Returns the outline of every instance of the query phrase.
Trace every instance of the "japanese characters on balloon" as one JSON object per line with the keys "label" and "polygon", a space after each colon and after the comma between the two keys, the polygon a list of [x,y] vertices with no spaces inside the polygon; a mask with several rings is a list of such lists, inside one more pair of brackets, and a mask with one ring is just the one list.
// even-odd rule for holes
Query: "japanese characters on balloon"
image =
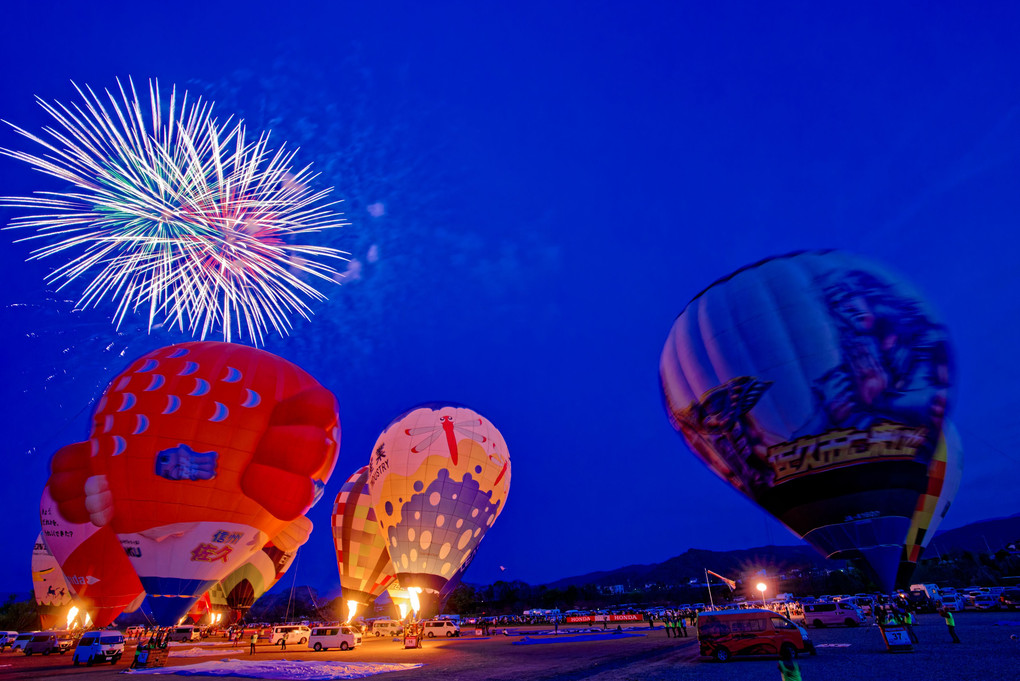
{"label": "japanese characters on balloon", "polygon": [[290,567],[299,548],[307,542],[313,528],[311,521],[304,515],[286,528],[284,532],[271,539],[245,563],[218,582],[223,595],[224,604],[233,612],[235,620],[244,619],[252,605],[278,582]]}
{"label": "japanese characters on balloon", "polygon": [[675,320],[660,358],[661,388],[670,422],[700,459],[718,475],[763,507],[829,558],[857,559],[886,593],[892,591],[906,545],[920,543],[908,535],[922,496],[928,493],[949,400],[953,375],[947,331],[921,296],[909,284],[876,263],[847,253],[825,251],[799,253],[769,259],[733,273],[696,296]]}
{"label": "japanese characters on balloon", "polygon": [[[108,527],[98,527],[86,518],[83,522],[70,522],[61,515],[51,495],[50,485],[59,488],[67,484],[70,488],[61,490],[57,494],[66,494],[77,487],[75,477],[58,474],[51,477],[49,485],[44,489],[40,505],[40,518],[43,529],[41,536],[60,567],[79,607],[88,612],[95,626],[106,627],[123,611],[132,609],[133,604],[144,595],[143,587],[131,563],[113,531]],[[88,457],[87,443],[76,443],[62,448],[53,458]]]}
{"label": "japanese characters on balloon", "polygon": [[203,592],[245,563],[273,537],[284,535],[293,523],[308,526],[304,514],[322,492],[335,464],[339,440],[339,419],[335,397],[300,368],[266,351],[222,342],[190,342],[158,349],[134,361],[107,389],[95,410],[89,441],[61,449],[51,463],[50,493],[64,521],[86,523],[115,532],[151,601],[149,605],[160,624],[175,624]]}
{"label": "japanese characters on balloon", "polygon": [[65,626],[68,612],[71,611],[74,592],[67,583],[63,572],[58,562],[46,545],[40,532],[34,546],[31,562],[33,585],[37,613],[44,630],[61,628]]}
{"label": "japanese characters on balloon", "polygon": [[466,560],[470,559],[484,535],[505,507],[511,478],[510,458],[504,438],[490,421],[469,408],[449,403],[431,403],[416,407],[396,418],[377,438],[370,461],[368,481],[374,509],[400,585],[421,601],[424,615],[437,610],[439,594]]}

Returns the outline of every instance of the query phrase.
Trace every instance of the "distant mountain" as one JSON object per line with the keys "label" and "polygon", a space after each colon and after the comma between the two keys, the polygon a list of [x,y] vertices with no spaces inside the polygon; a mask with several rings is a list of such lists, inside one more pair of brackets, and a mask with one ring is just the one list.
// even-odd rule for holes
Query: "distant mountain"
{"label": "distant mountain", "polygon": [[550,588],[562,588],[592,584],[600,586],[624,585],[639,586],[649,583],[657,583],[667,585],[683,585],[693,579],[704,580],[706,568],[723,575],[730,576],[763,568],[771,575],[795,569],[831,568],[843,565],[842,561],[829,561],[809,546],[765,546],[756,548],[725,551],[714,551],[693,549],[661,563],[648,565],[631,565],[609,571],[595,572],[559,580],[546,585]]}
{"label": "distant mountain", "polygon": [[[810,546],[765,546],[755,548],[725,551],[691,549],[680,555],[657,564],[631,565],[608,571],[595,572],[561,579],[545,585],[550,588],[562,588],[592,584],[600,586],[627,585],[635,587],[650,583],[669,585],[682,585],[693,579],[703,580],[706,568],[728,577],[739,575],[751,569],[765,568],[770,575],[795,569],[839,569],[845,562],[827,560]],[[955,551],[969,551],[973,553],[994,553],[1008,544],[1020,541],[1020,513],[1013,516],[976,522],[955,529],[938,532],[924,553],[925,558]]]}
{"label": "distant mountain", "polygon": [[955,551],[968,551],[976,554],[995,553],[1009,544],[1020,541],[1020,514],[1007,517],[975,522],[959,528],[937,532],[925,552],[924,558],[931,558]]}

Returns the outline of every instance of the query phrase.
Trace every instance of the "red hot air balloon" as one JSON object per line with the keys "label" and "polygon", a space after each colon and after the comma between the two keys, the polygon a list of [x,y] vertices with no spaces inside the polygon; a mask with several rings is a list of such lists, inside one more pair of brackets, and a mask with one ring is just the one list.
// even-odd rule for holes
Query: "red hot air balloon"
{"label": "red hot air balloon", "polygon": [[96,408],[86,456],[54,457],[51,489],[62,516],[72,522],[87,522],[114,530],[142,580],[158,622],[173,625],[187,610],[192,601],[240,565],[310,507],[333,470],[339,441],[338,413],[334,396],[298,367],[270,353],[245,346],[215,342],[192,342],[161,348],[138,359],[110,384]]}
{"label": "red hot air balloon", "polygon": [[385,590],[395,577],[385,538],[381,533],[372,503],[368,484],[369,466],[362,466],[344,483],[335,500],[332,519],[334,540],[343,597],[348,606],[348,619],[352,619],[358,606],[368,606]]}
{"label": "red hot air balloon", "polygon": [[[44,490],[40,506],[40,515],[43,529],[42,536],[47,546],[60,566],[79,603],[89,614],[95,626],[102,628],[109,624],[143,594],[143,586],[117,537],[109,527],[98,527],[91,522],[73,523],[63,518],[51,496],[51,491],[48,487]],[[87,447],[83,442],[63,448],[53,459],[72,456],[75,449],[87,457]]]}

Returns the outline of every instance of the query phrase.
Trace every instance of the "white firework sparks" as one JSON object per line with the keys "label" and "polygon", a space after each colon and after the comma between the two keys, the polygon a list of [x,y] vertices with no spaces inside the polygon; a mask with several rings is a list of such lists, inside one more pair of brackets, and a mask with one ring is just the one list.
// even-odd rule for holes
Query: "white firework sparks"
{"label": "white firework sparks", "polygon": [[305,300],[326,298],[305,279],[333,281],[340,276],[325,260],[345,260],[346,253],[329,247],[299,243],[299,236],[347,225],[333,209],[337,202],[323,203],[330,190],[312,192],[310,167],[291,170],[295,151],[269,150],[267,133],[252,141],[246,137],[243,121],[219,123],[212,115],[212,105],[199,99],[192,103],[173,89],[164,113],[157,82],[149,82],[149,103],[143,106],[130,79],[127,90],[118,80],[119,97],[107,90],[105,101],[89,88],[77,88],[82,104],[38,103],[59,125],[44,128],[45,138],[8,123],[20,134],[45,148],[38,154],[0,149],[1,153],[72,185],[66,192],[39,192],[29,197],[0,197],[0,205],[33,209],[35,213],[14,218],[7,228],[31,228],[35,233],[19,240],[43,240],[46,244],[31,252],[31,260],[57,255],[71,258],[48,276],[62,288],[76,280],[88,281],[77,304],[81,307],[97,306],[108,300],[116,303],[114,322],[119,326],[127,314],[147,310],[149,327],[162,322],[203,338],[221,329],[225,341],[237,332],[260,345],[268,328],[284,336],[291,327],[291,312],[307,318],[311,311]]}

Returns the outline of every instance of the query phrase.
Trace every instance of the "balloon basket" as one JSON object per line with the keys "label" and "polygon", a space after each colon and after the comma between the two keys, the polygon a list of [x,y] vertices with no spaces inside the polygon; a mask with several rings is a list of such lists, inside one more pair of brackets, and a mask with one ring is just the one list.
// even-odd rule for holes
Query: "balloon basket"
{"label": "balloon basket", "polygon": [[888,626],[879,628],[882,635],[888,652],[898,653],[901,652],[913,652],[913,646],[906,626]]}
{"label": "balloon basket", "polygon": [[133,669],[138,668],[149,668],[164,667],[169,653],[168,649],[160,647],[152,648],[146,646],[140,645],[136,647],[133,661],[129,667]]}

